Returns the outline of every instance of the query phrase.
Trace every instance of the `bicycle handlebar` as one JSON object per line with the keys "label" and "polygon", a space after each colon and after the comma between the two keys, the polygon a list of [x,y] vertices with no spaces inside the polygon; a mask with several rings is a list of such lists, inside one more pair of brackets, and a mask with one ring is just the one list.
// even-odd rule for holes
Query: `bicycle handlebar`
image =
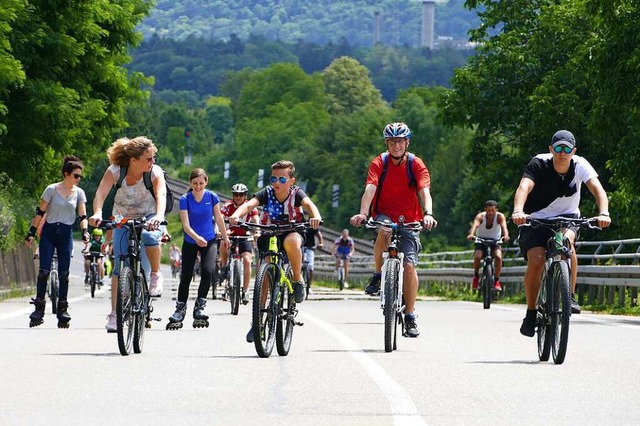
{"label": "bicycle handlebar", "polygon": [[402,228],[406,228],[418,232],[422,232],[424,229],[422,222],[419,221],[403,223],[385,222],[370,219],[363,225],[368,229],[374,229],[383,228],[387,229]]}
{"label": "bicycle handlebar", "polygon": [[[146,226],[148,222],[145,217],[141,217],[137,218],[124,218],[118,222],[114,219],[103,221],[101,221],[99,225],[95,227],[101,229],[108,230],[121,227],[127,227],[135,229],[142,228]],[[165,220],[161,222],[160,221],[160,225],[167,225],[168,222]]]}
{"label": "bicycle handlebar", "polygon": [[261,230],[264,235],[278,235],[286,232],[293,231],[303,231],[310,227],[310,222],[291,222],[280,224],[258,224],[250,222],[243,221],[239,221],[233,226],[237,226],[246,230],[257,229]]}
{"label": "bicycle handlebar", "polygon": [[586,229],[592,229],[603,230],[597,224],[598,221],[596,217],[590,218],[571,218],[559,216],[550,218],[542,219],[527,217],[527,222],[521,226],[537,227],[542,226],[551,229],[555,231],[561,228],[576,227]]}
{"label": "bicycle handlebar", "polygon": [[503,243],[504,242],[502,237],[498,239],[484,238],[476,236],[474,239],[474,243],[480,244],[491,245],[499,245]]}

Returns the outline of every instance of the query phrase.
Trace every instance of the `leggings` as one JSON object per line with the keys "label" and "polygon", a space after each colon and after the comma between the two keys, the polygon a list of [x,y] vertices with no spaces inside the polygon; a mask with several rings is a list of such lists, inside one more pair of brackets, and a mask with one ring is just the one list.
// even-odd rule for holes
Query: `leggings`
{"label": "leggings", "polygon": [[198,298],[206,298],[211,285],[214,267],[217,260],[217,250],[216,239],[209,240],[206,247],[202,247],[183,241],[182,250],[182,273],[178,291],[178,301],[183,302],[187,302],[190,283],[192,279],[197,253],[200,252],[201,258],[201,278],[198,293]]}
{"label": "leggings", "polygon": [[70,261],[73,248],[73,244],[72,225],[68,225],[61,223],[44,223],[39,242],[39,256],[40,260],[39,271],[37,279],[37,289],[36,298],[44,299],[46,291],[47,282],[50,274],[52,259],[55,251],[57,253],[58,259],[59,291],[59,300],[63,301],[67,300],[69,281],[69,273]]}

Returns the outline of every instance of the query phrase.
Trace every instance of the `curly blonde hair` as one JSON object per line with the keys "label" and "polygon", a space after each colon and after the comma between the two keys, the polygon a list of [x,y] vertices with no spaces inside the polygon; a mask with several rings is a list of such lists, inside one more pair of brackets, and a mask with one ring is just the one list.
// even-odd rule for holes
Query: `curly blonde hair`
{"label": "curly blonde hair", "polygon": [[107,150],[107,154],[110,164],[122,167],[128,167],[131,158],[139,159],[146,150],[152,147],[154,155],[157,151],[157,148],[150,139],[144,136],[139,136],[132,139],[129,139],[125,137],[117,139]]}

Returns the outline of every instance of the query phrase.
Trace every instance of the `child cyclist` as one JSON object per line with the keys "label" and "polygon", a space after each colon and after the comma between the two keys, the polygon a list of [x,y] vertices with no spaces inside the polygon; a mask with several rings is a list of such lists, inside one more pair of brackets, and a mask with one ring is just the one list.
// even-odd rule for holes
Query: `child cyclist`
{"label": "child cyclist", "polygon": [[[89,276],[90,260],[89,252],[96,252],[105,253],[106,245],[103,240],[103,230],[98,228],[94,228],[92,232],[92,238],[89,244],[88,250],[82,251],[85,255],[84,267],[85,271],[85,276],[84,283],[87,284],[89,283]],[[102,257],[96,259],[98,266],[99,276],[101,282],[104,277],[104,265]]]}
{"label": "child cyclist", "polygon": [[[258,206],[263,205],[263,215],[268,216],[267,223],[284,224],[292,222],[301,222],[305,221],[300,212],[299,207],[303,207],[310,215],[309,223],[312,228],[318,228],[321,222],[321,216],[317,207],[301,188],[295,185],[295,167],[292,162],[281,160],[271,166],[272,171],[270,179],[270,185],[254,194],[253,198],[238,207],[234,213],[229,216],[229,224],[234,225],[241,218]],[[294,231],[278,236],[279,242],[285,250],[292,269],[295,300],[298,304],[304,301],[305,287],[301,274],[302,260],[302,246],[304,239],[300,233]],[[269,237],[261,236],[258,240],[258,248],[260,252],[266,251]]]}

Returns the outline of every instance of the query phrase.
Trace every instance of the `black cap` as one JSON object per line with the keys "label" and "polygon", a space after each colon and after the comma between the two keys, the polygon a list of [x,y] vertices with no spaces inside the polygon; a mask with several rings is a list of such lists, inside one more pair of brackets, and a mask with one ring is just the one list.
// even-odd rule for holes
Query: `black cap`
{"label": "black cap", "polygon": [[559,145],[566,145],[572,148],[576,147],[576,141],[574,135],[570,131],[566,130],[559,130],[553,135],[551,143],[552,147]]}

